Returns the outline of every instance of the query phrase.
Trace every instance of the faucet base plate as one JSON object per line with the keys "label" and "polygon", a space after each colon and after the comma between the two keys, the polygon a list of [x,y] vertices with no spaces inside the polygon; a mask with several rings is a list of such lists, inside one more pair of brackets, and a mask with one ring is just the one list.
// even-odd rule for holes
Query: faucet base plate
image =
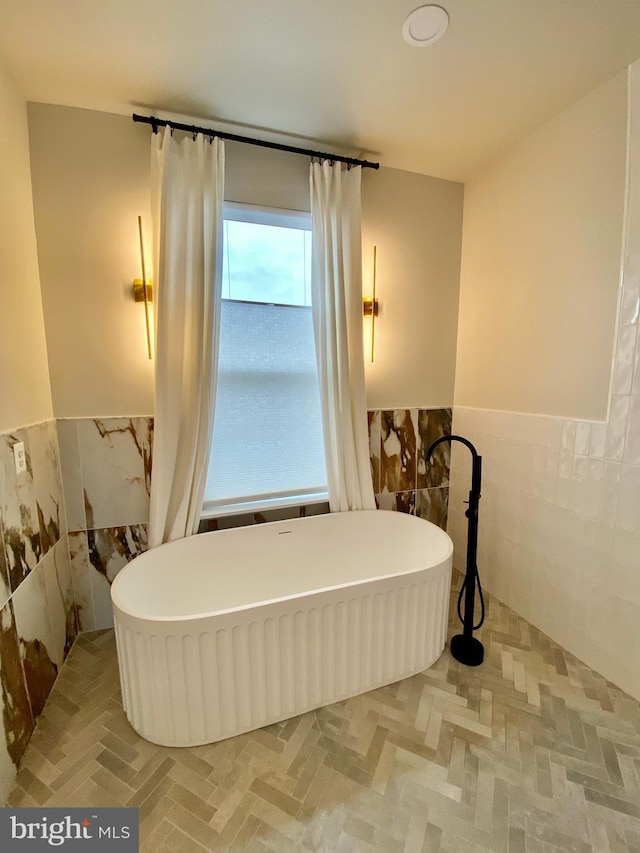
{"label": "faucet base plate", "polygon": [[483,663],[484,657],[484,648],[482,643],[477,639],[473,637],[468,637],[463,634],[452,636],[450,647],[452,656],[461,663],[468,666],[477,666]]}

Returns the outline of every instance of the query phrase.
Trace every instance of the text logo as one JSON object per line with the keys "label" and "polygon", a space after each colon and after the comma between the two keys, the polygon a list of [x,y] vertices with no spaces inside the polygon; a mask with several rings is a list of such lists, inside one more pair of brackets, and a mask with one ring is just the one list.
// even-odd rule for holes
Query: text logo
{"label": "text logo", "polygon": [[91,809],[35,808],[0,808],[0,850],[12,853],[41,853],[45,851],[60,850],[78,853],[89,853],[94,850],[100,853],[139,853],[139,814],[136,808],[95,808]]}

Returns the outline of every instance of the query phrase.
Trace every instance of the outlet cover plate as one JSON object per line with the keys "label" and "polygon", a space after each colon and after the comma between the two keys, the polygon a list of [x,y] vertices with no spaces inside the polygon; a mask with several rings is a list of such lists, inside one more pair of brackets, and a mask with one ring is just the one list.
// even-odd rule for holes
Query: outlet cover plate
{"label": "outlet cover plate", "polygon": [[15,461],[16,474],[20,474],[26,472],[27,468],[24,442],[16,442],[13,446],[14,457]]}

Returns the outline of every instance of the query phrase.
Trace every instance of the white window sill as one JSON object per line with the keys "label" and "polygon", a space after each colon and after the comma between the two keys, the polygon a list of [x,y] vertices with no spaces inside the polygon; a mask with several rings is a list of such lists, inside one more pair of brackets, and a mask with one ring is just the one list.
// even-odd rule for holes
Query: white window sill
{"label": "white window sill", "polygon": [[306,506],[321,503],[326,503],[328,499],[328,492],[314,492],[309,494],[301,493],[291,495],[240,501],[228,504],[216,504],[212,502],[204,502],[201,519],[219,518],[234,515],[259,512],[295,506]]}

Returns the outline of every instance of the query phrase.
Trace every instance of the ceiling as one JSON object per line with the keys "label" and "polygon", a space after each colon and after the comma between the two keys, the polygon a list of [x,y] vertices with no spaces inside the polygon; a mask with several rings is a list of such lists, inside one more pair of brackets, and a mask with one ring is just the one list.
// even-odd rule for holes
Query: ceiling
{"label": "ceiling", "polygon": [[403,169],[461,181],[528,133],[640,57],[640,0],[439,0],[450,14],[450,27],[440,42],[417,49],[401,40],[403,19],[421,0],[85,0],[0,0],[0,63],[9,71],[26,99],[120,113],[148,111],[229,122],[263,131],[280,131],[298,140],[318,142]]}

